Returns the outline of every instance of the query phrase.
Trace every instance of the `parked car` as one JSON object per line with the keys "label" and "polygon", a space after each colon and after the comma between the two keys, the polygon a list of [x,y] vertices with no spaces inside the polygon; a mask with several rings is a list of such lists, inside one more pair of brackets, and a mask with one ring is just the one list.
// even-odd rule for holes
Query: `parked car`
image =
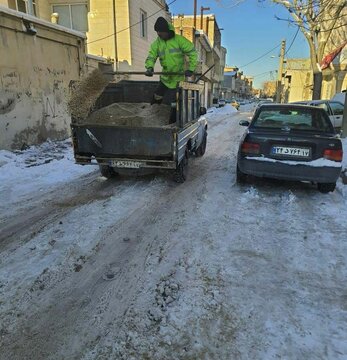
{"label": "parked car", "polygon": [[239,102],[234,99],[232,99],[230,104],[235,108],[236,108],[238,111],[240,106]]}
{"label": "parked car", "polygon": [[342,124],[343,116],[344,106],[341,102],[328,100],[313,100],[309,101],[303,101],[292,103],[295,104],[300,104],[319,107],[324,109],[327,112],[332,123],[335,128],[341,128]]}
{"label": "parked car", "polygon": [[220,99],[219,102],[219,107],[224,107],[226,103],[225,99]]}
{"label": "parked car", "polygon": [[265,104],[271,104],[274,102],[270,100],[260,100],[256,106],[255,109],[255,111],[260,108],[260,106],[264,105]]}
{"label": "parked car", "polygon": [[345,104],[346,94],[346,90],[343,91],[335,94],[331,100],[331,101],[335,101],[339,102],[343,104]]}
{"label": "parked car", "polygon": [[237,182],[243,182],[247,179],[247,175],[297,181],[308,181],[317,183],[319,191],[326,193],[334,190],[341,171],[341,165],[343,152],[341,141],[336,134],[326,111],[318,107],[305,106],[296,104],[268,104],[260,107],[255,113],[250,124],[247,120],[240,121],[240,125],[249,127],[240,141],[237,163]]}
{"label": "parked car", "polygon": [[212,107],[214,107],[218,108],[219,106],[219,99],[217,98],[213,98],[212,101]]}

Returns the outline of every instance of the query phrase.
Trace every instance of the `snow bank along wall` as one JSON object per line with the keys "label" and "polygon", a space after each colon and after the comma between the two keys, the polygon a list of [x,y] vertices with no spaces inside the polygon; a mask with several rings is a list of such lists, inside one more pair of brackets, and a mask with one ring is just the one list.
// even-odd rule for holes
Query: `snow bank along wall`
{"label": "snow bank along wall", "polygon": [[42,142],[48,138],[55,139],[65,139],[69,133],[70,118],[66,106],[69,93],[69,85],[72,80],[78,80],[81,76],[85,61],[85,38],[84,34],[55,25],[28,15],[0,7],[0,149],[19,149],[24,146]]}

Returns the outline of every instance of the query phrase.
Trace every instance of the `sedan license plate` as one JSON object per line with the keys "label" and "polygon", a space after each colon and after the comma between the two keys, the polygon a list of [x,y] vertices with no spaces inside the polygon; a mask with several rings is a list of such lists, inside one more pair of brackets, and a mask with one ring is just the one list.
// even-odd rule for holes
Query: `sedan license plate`
{"label": "sedan license plate", "polygon": [[296,157],[309,158],[311,154],[310,153],[310,149],[308,148],[288,147],[278,146],[273,146],[271,150],[271,154],[274,155],[291,156]]}
{"label": "sedan license plate", "polygon": [[128,168],[137,169],[141,167],[141,162],[133,161],[123,161],[113,160],[111,161],[111,165],[112,167],[123,168]]}

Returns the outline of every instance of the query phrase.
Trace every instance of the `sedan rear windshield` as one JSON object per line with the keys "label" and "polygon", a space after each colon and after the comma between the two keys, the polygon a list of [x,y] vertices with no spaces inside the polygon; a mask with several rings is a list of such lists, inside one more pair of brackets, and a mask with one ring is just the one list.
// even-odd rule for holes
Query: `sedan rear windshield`
{"label": "sedan rear windshield", "polygon": [[314,109],[280,109],[262,108],[254,120],[252,126],[259,128],[275,128],[287,130],[303,130],[325,132],[334,132],[330,121],[327,115],[322,111],[317,111]]}

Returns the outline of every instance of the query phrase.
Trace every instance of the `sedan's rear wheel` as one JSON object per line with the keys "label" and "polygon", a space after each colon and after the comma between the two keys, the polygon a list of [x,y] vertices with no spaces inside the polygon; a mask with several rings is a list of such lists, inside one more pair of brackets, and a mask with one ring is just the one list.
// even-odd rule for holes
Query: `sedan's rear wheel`
{"label": "sedan's rear wheel", "polygon": [[245,183],[247,179],[247,175],[240,170],[238,165],[237,164],[236,173],[236,179],[237,183],[241,184]]}
{"label": "sedan's rear wheel", "polygon": [[318,190],[322,193],[327,193],[335,191],[336,183],[318,183]]}

